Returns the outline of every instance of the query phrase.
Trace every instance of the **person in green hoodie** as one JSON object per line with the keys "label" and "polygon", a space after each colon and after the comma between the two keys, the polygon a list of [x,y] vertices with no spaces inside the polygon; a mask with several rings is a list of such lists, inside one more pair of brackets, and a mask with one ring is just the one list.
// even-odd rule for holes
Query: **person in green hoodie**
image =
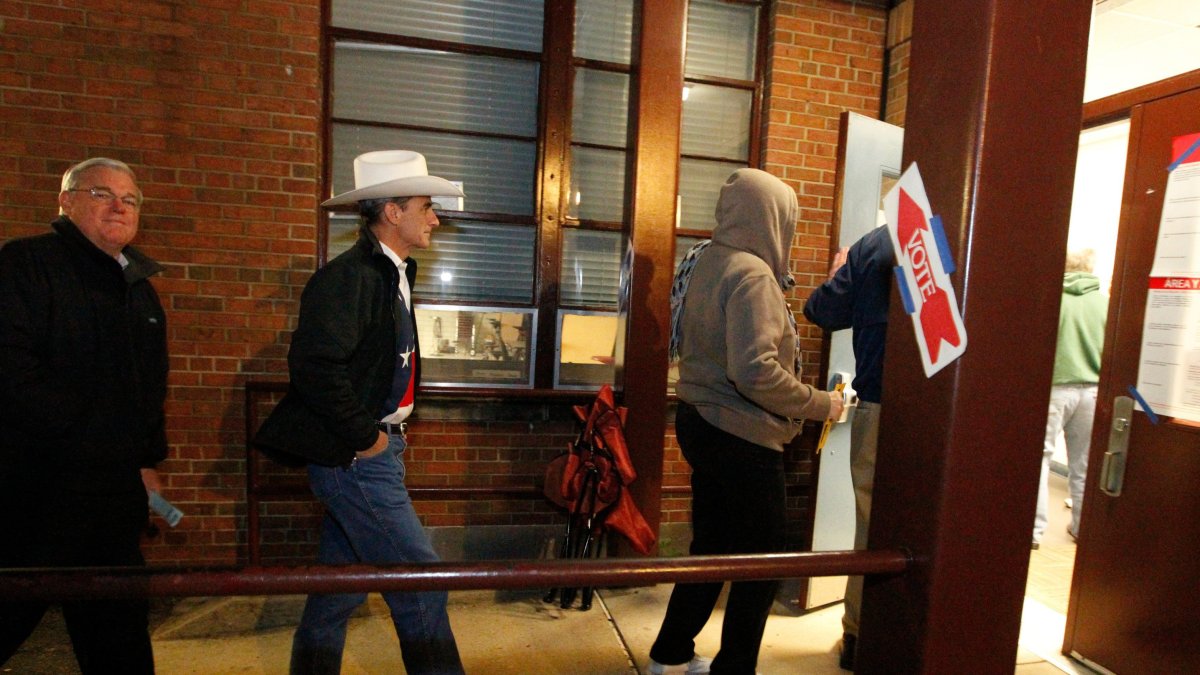
{"label": "person in green hoodie", "polygon": [[1068,489],[1072,512],[1069,533],[1074,539],[1078,536],[1093,421],[1095,410],[1108,303],[1108,297],[1100,291],[1100,280],[1093,274],[1094,253],[1090,248],[1068,254],[1065,271],[1051,393],[1044,445],[1041,478],[1033,535],[1033,547],[1038,548],[1047,524],[1049,466],[1060,432],[1064,435],[1068,461]]}

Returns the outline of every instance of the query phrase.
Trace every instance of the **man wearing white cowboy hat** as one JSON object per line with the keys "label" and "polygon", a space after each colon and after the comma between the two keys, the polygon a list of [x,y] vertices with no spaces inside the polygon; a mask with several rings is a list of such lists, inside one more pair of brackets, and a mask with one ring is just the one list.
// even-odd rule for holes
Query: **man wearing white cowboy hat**
{"label": "man wearing white cowboy hat", "polygon": [[[423,155],[408,151],[379,151],[355,158],[355,189],[328,199],[322,206],[356,203],[363,223],[356,244],[316,272],[305,287],[289,353],[290,387],[255,437],[256,445],[270,456],[292,465],[307,465],[312,490],[327,508],[317,558],[322,565],[433,563],[439,560],[414,510],[404,484],[405,420],[412,411],[420,370],[411,292],[417,265],[409,256],[413,248],[429,248],[432,230],[439,225],[432,196],[464,196],[461,190],[446,180],[429,175]],[[442,592],[384,593],[400,643],[407,673],[462,673],[462,666],[446,608],[448,593]],[[293,641],[291,673],[339,673],[349,616],[366,598],[366,594],[310,595]]]}

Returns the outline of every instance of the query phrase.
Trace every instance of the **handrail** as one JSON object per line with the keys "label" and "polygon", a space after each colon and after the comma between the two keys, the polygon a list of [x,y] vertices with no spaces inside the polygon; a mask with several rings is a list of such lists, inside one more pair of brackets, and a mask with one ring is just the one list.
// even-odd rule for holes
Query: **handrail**
{"label": "handrail", "polygon": [[667,582],[707,582],[800,577],[905,573],[912,564],[911,556],[903,550],[876,550],[634,559],[448,562],[386,566],[282,567],[182,571],[159,568],[45,568],[0,570],[0,597],[13,601],[59,601],[72,599],[225,596],[441,590],[519,589],[591,586],[639,586]]}

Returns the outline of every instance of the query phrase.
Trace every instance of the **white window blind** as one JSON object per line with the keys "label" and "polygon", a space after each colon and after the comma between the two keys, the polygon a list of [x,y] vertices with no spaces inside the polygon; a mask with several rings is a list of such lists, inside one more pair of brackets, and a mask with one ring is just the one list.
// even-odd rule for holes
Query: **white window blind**
{"label": "white window blind", "polygon": [[567,306],[617,308],[620,277],[621,247],[621,234],[616,232],[570,229],[565,229],[563,235],[563,267],[560,282],[560,304]]}
{"label": "white window blind", "polygon": [[576,18],[574,55],[580,58],[626,64],[630,63],[632,27],[634,4],[633,0],[576,0]]}
{"label": "white window blind", "polygon": [[416,249],[411,253],[418,263],[417,293],[422,299],[477,301],[500,301],[518,303],[532,303],[535,233],[534,228],[475,222],[457,221],[444,224],[433,232],[433,245],[428,249]]}
{"label": "white window blind", "polygon": [[332,25],[336,27],[418,37],[460,43],[491,46],[540,52],[542,47],[544,4],[542,0],[333,0],[331,11]]}
{"label": "white window blind", "polygon": [[462,181],[465,194],[465,210],[530,216],[533,212],[533,187],[536,156],[536,142],[346,124],[335,124],[332,131],[333,143],[333,193],[339,193],[353,188],[353,159],[363,152],[382,149],[409,149],[418,151],[425,155],[430,173],[451,180]]}
{"label": "white window blind", "polygon": [[[534,261],[534,228],[477,222],[443,220],[441,226],[435,229],[430,249],[414,249],[410,255],[419,262],[415,293],[423,301],[466,301],[528,303],[532,302]],[[358,238],[359,220],[357,216],[340,214],[331,217],[328,257],[332,259],[355,244]]]}
{"label": "white window blind", "polygon": [[358,42],[339,42],[335,46],[333,76],[336,95],[333,102],[333,116],[337,118],[537,138],[538,63],[534,62]]}
{"label": "white window blind", "polygon": [[577,146],[572,148],[572,162],[570,204],[568,215],[583,220],[593,220],[619,223],[623,218],[624,203],[626,155],[624,151],[604,150]]}
{"label": "white window blind", "polygon": [[681,149],[682,154],[748,161],[749,151],[752,93],[747,90],[699,84],[689,85],[689,96],[683,103]]}
{"label": "white window blind", "polygon": [[714,76],[740,80],[754,80],[755,58],[757,46],[758,6],[728,3],[717,0],[690,0],[688,6],[687,45],[685,64],[685,76]]}
{"label": "white window blind", "polygon": [[623,148],[626,144],[626,134],[629,98],[629,76],[625,74],[582,68],[576,70],[574,83],[572,117],[572,141],[578,143],[589,143]]}

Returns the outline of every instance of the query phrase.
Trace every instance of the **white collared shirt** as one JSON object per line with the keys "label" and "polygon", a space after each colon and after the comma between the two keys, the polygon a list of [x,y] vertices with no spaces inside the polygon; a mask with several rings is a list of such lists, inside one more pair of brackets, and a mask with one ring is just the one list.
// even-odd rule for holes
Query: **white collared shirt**
{"label": "white collared shirt", "polygon": [[402,259],[391,249],[387,245],[380,243],[381,248],[384,253],[396,266],[399,273],[399,291],[405,302],[405,305],[411,313],[412,309],[411,293],[406,274],[407,263]]}

